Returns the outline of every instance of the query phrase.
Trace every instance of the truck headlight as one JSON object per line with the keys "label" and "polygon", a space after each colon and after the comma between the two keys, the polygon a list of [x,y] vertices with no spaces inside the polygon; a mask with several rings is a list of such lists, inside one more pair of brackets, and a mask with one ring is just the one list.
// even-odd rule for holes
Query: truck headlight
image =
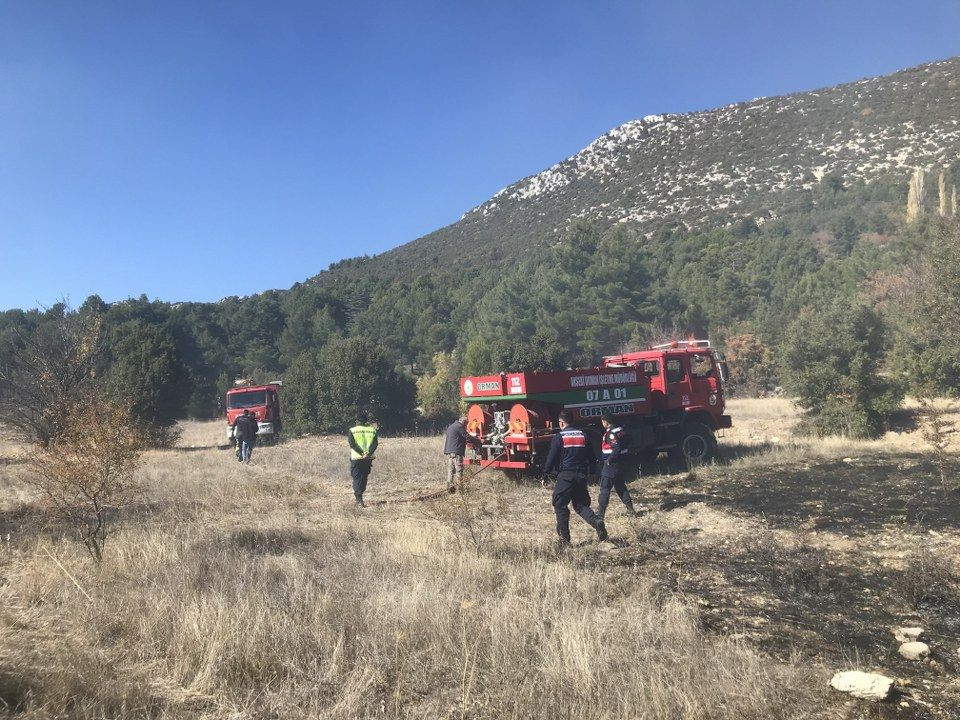
{"label": "truck headlight", "polygon": [[716,405],[718,400],[718,396],[716,392],[711,392],[708,399],[709,399],[709,404],[712,406]]}

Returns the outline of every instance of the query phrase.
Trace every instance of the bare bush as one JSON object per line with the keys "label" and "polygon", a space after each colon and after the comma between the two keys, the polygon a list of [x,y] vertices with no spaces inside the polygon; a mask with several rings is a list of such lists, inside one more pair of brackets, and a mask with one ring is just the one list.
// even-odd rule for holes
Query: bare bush
{"label": "bare bush", "polygon": [[747,333],[728,336],[725,343],[726,356],[730,367],[729,383],[731,392],[741,396],[760,397],[779,385],[779,371],[771,349],[754,335]]}
{"label": "bare bush", "polygon": [[0,358],[0,418],[4,423],[25,433],[44,445],[48,444],[63,427],[69,409],[91,386],[100,357],[99,343],[100,323],[98,317],[69,311],[65,306],[61,312],[29,331],[20,329],[14,332],[12,343]]}
{"label": "bare bush", "polygon": [[952,402],[944,406],[936,404],[932,399],[922,396],[918,396],[917,401],[920,407],[921,428],[923,437],[931,452],[934,461],[937,467],[942,487],[945,491],[958,490],[957,480],[949,478],[948,464],[950,436],[956,432],[954,424],[945,418],[949,414],[955,412],[956,407]]}
{"label": "bare bush", "polygon": [[131,417],[128,408],[93,395],[64,409],[58,434],[45,446],[40,446],[27,462],[32,472],[26,480],[41,493],[55,513],[74,528],[93,559],[100,563],[108,532],[108,520],[111,514],[138,495],[138,488],[132,477],[139,465],[143,443],[142,437]]}

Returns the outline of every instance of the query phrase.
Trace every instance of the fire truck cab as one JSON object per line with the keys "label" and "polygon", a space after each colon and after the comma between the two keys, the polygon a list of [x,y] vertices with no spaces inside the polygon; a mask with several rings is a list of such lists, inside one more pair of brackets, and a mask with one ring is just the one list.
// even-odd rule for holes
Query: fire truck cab
{"label": "fire truck cab", "polygon": [[230,389],[226,394],[226,417],[228,426],[226,431],[228,442],[234,443],[234,426],[238,417],[247,409],[258,424],[257,440],[261,442],[269,442],[277,439],[282,428],[279,397],[280,382],[261,385],[244,385]]}
{"label": "fire truck cab", "polygon": [[656,413],[681,413],[686,419],[696,419],[714,430],[732,427],[731,417],[722,413],[725,407],[724,386],[727,376],[727,365],[723,354],[711,347],[709,340],[689,340],[654,346],[647,350],[602,358],[604,367],[635,367],[650,379],[651,408]]}

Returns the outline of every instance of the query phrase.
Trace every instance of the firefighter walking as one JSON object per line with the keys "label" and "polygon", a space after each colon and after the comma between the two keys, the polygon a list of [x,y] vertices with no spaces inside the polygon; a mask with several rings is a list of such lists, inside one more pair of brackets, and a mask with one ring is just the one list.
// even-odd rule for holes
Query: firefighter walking
{"label": "firefighter walking", "polygon": [[375,423],[370,422],[366,413],[360,413],[358,417],[358,424],[350,429],[348,433],[348,441],[351,453],[350,470],[355,501],[358,507],[365,507],[363,500],[363,495],[366,489],[369,475],[371,471],[373,459],[378,443],[378,429]]}
{"label": "firefighter walking", "polygon": [[624,428],[615,424],[613,416],[605,412],[600,418],[605,431],[602,442],[601,450],[604,462],[600,475],[600,486],[598,498],[598,515],[604,519],[612,490],[614,490],[627,509],[629,515],[637,516],[626,483],[626,479],[630,470],[631,459],[628,453],[630,438]]}
{"label": "firefighter walking", "polygon": [[591,509],[589,492],[587,487],[588,476],[594,473],[596,465],[595,455],[583,431],[572,426],[572,414],[566,410],[559,413],[560,431],[552,441],[543,474],[549,475],[558,469],[552,500],[555,512],[557,532],[562,546],[569,546],[571,541],[569,526],[570,513],[569,506],[571,502],[575,512],[597,532],[600,541],[606,540],[608,535],[603,519]]}

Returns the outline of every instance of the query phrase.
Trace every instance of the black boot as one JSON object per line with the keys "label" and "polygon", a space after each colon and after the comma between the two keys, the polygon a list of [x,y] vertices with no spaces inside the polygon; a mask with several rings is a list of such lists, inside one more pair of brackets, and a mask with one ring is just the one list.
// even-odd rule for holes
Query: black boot
{"label": "black boot", "polygon": [[599,541],[603,542],[607,540],[609,536],[604,522],[602,518],[598,518],[595,528],[597,532]]}

